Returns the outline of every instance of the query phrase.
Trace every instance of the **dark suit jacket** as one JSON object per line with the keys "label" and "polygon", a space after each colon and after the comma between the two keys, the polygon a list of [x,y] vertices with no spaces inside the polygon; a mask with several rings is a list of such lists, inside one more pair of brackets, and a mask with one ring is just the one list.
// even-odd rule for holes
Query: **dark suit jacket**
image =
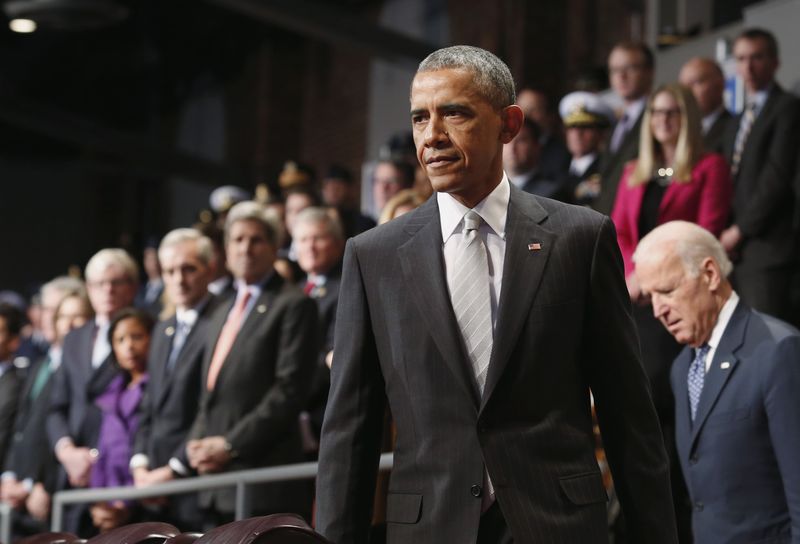
{"label": "dark suit jacket", "polygon": [[50,396],[53,380],[52,374],[34,400],[30,396],[31,390],[41,366],[49,363],[49,359],[46,357],[37,361],[29,368],[25,382],[21,384],[17,415],[11,445],[6,458],[5,470],[13,471],[19,481],[30,477],[35,482],[42,482],[48,490],[54,487],[58,463],[48,442],[45,427],[45,421],[49,412]]}
{"label": "dark suit jacket", "polygon": [[133,449],[133,454],[142,453],[148,456],[150,470],[166,465],[173,456],[179,458],[188,469],[189,465],[185,453],[185,439],[196,417],[202,388],[201,378],[202,366],[207,340],[209,318],[219,301],[212,297],[202,309],[177,358],[171,372],[167,374],[167,364],[177,323],[175,316],[158,323],[153,331],[148,366],[149,381],[146,394],[141,407],[141,417]]}
{"label": "dark suit jacket", "polygon": [[[112,352],[96,370],[92,368],[91,359],[95,334],[95,323],[91,322],[67,334],[64,340],[62,362],[59,368],[51,378],[53,383],[50,398],[50,409],[46,423],[48,438],[52,450],[60,438],[67,436],[71,438],[77,446],[93,447],[97,429],[87,424],[95,398],[105,390],[111,380],[120,372]],[[66,485],[65,473],[59,485]]]}
{"label": "dark suit jacket", "polygon": [[[625,136],[617,151],[613,154],[608,147],[603,159],[600,170],[601,174],[601,192],[594,204],[593,208],[601,213],[608,215],[611,213],[616,197],[617,188],[626,164],[630,161],[638,157],[640,131],[644,112],[643,110],[636,122]],[[614,131],[610,131],[608,141],[609,145]]]}
{"label": "dark suit jacket", "polygon": [[325,361],[328,352],[332,350],[334,345],[334,335],[335,319],[341,279],[341,261],[328,273],[323,291],[312,292],[310,296],[316,302],[318,310],[318,337],[320,348],[305,409],[310,415],[313,430],[318,440],[321,429],[330,385],[330,371]]}
{"label": "dark suit jacket", "polygon": [[598,155],[595,159],[581,176],[574,175],[568,171],[564,174],[560,183],[560,188],[558,193],[554,195],[554,198],[563,202],[574,204],[591,206],[594,201],[594,198],[578,198],[575,193],[577,188],[580,183],[598,175],[602,156]]}
{"label": "dark suit jacket", "polygon": [[19,381],[15,367],[12,364],[0,378],[0,471],[5,470],[3,461],[12,442],[12,433],[14,426],[14,422],[17,411],[19,388]]}
{"label": "dark suit jacket", "polygon": [[571,157],[563,140],[563,136],[559,134],[550,134],[541,148],[541,153],[539,161],[539,169],[550,179],[560,179],[569,167]]}
{"label": "dark suit jacket", "polygon": [[[744,239],[740,247],[741,262],[737,266],[737,274],[744,280],[749,281],[753,272],[797,261],[797,248],[795,234],[793,230],[793,217],[797,196],[793,187],[798,155],[800,151],[800,101],[775,84],[759,115],[754,122],[746,142],[737,173],[734,178],[733,222],[741,229]],[[726,138],[726,153],[730,163],[740,122],[738,117],[734,122],[729,123]]]}
{"label": "dark suit jacket", "polygon": [[717,153],[724,154],[725,150],[725,139],[729,123],[734,122],[734,117],[728,110],[723,110],[704,136],[704,146],[706,151]]}
{"label": "dark suit jacket", "polygon": [[694,424],[690,422],[687,383],[688,370],[694,355],[692,349],[686,348],[674,362],[671,379],[676,401],[676,440],[681,466],[694,506],[692,525],[696,542],[755,543],[800,543],[800,385],[800,332],[783,322],[752,310],[739,302],[717,348],[703,387]]}
{"label": "dark suit jacket", "polygon": [[444,269],[439,212],[435,195],[419,209],[349,241],[346,250],[338,313],[331,391],[323,431],[317,487],[317,530],[337,544],[366,543],[386,400],[398,429],[387,511],[388,543],[475,543],[480,517],[484,466],[492,478],[497,500],[516,542],[607,543],[606,495],[594,454],[589,389],[593,391],[604,439],[633,542],[675,542],[675,528],[663,442],[641,364],[612,221],[587,209],[525,194],[512,186],[506,226],[506,253],[495,337],[484,395],[480,398],[449,298]]}
{"label": "dark suit jacket", "polygon": [[[189,439],[224,435],[238,455],[227,466],[229,471],[299,462],[303,459],[297,421],[304,402],[318,351],[316,336],[317,309],[315,304],[297,288],[285,282],[277,273],[273,273],[243,324],[218,376],[215,389],[209,393],[205,387],[209,366],[217,339],[233,303],[219,305],[210,318],[201,381],[203,385],[199,411],[189,435]],[[302,486],[290,482],[251,487],[252,505],[258,513],[291,511],[310,507]],[[218,511],[229,513],[234,511],[235,495],[233,488],[199,493],[200,507],[215,507]]]}

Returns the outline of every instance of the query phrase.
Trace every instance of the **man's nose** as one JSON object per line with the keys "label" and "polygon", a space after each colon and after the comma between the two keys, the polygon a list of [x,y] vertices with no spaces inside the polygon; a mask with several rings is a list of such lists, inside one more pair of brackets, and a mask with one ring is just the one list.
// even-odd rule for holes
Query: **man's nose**
{"label": "man's nose", "polygon": [[425,131],[425,145],[429,147],[437,147],[441,145],[441,143],[447,140],[448,134],[443,121],[444,120],[437,116],[432,116],[429,121]]}

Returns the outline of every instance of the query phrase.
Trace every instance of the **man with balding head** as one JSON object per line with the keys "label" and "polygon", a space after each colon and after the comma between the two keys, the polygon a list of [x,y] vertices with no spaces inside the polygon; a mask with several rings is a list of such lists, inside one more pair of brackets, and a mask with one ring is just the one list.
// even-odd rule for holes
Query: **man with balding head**
{"label": "man with balding head", "polygon": [[732,119],[732,115],[726,109],[723,102],[723,95],[725,83],[723,72],[716,62],[708,58],[696,57],[686,62],[681,69],[679,76],[679,83],[690,89],[698,104],[702,117],[702,126],[705,147],[707,151],[722,153],[724,146],[724,136],[728,122]]}
{"label": "man with balding head", "polygon": [[693,530],[695,542],[755,542],[800,543],[800,342],[800,332],[786,323],[751,309],[740,300],[727,278],[733,268],[723,248],[713,235],[691,222],[669,222],[653,230],[642,239],[633,257],[642,291],[651,297],[654,314],[678,342],[686,346],[672,366],[671,379],[675,400],[677,450],[693,508]]}

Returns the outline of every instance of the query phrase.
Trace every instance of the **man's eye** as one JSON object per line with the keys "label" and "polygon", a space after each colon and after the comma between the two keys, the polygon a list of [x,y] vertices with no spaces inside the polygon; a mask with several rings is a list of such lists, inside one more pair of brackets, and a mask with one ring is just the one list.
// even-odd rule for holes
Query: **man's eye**
{"label": "man's eye", "polygon": [[412,123],[417,124],[423,122],[427,120],[427,116],[421,115],[414,115],[416,116],[412,116]]}

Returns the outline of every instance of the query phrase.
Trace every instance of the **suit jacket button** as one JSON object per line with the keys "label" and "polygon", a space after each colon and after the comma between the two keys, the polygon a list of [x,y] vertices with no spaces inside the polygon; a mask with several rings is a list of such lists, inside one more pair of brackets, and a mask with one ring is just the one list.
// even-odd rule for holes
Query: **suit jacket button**
{"label": "suit jacket button", "polygon": [[694,506],[694,510],[697,512],[699,512],[703,511],[704,507],[704,505],[703,503],[698,501],[699,502],[695,502]]}
{"label": "suit jacket button", "polygon": [[472,496],[477,498],[481,497],[482,493],[482,489],[480,485],[475,484],[471,487],[470,492]]}

